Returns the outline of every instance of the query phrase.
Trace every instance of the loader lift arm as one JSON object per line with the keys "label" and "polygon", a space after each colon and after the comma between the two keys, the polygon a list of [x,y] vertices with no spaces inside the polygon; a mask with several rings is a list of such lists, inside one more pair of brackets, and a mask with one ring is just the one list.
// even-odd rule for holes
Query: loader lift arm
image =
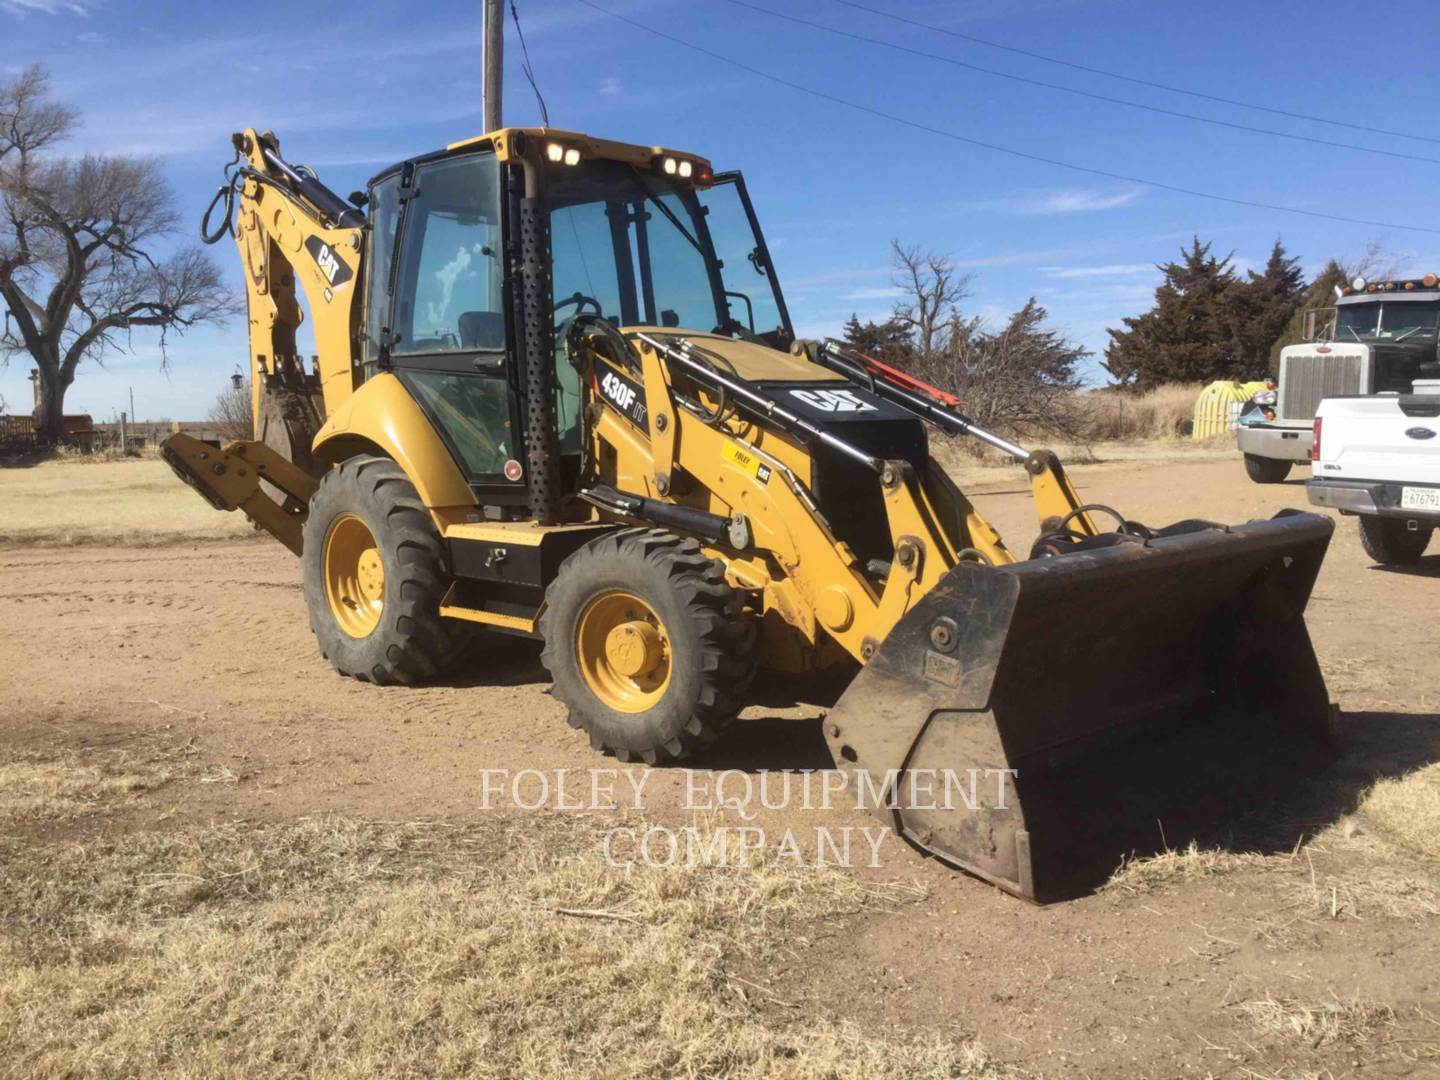
{"label": "loader lift arm", "polygon": [[[596,486],[580,496],[606,512],[696,533],[714,544],[712,550],[735,549],[759,563],[727,559],[737,586],[764,592],[766,606],[775,608],[814,645],[821,629],[858,662],[868,661],[895,623],[959,561],[970,557],[993,565],[1014,561],[992,529],[957,495],[968,521],[959,529],[946,531],[932,493],[908,461],[879,459],[800,416],[760,389],[703,361],[705,349],[687,337],[665,338],[640,330],[632,338],[641,348],[620,360],[646,389],[648,441],[612,407],[601,410],[594,422],[591,435],[635,465],[619,469],[631,485],[669,499],[669,509],[646,493]],[[768,431],[796,443],[821,443],[866,469],[880,489],[894,557],[878,581],[828,523],[805,482],[770,448]],[[739,526],[728,544],[713,541],[725,518],[712,515],[711,533],[669,518],[690,508],[674,505],[673,478],[683,473],[715,496]],[[746,415],[717,418],[680,391],[680,383],[698,387]],[[611,363],[589,349],[591,364]]]}

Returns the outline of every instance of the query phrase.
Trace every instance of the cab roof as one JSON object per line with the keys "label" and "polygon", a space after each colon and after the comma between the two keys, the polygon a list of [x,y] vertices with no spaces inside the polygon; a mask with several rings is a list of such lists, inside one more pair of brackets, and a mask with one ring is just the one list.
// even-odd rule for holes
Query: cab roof
{"label": "cab roof", "polygon": [[689,174],[704,183],[713,175],[711,163],[708,159],[692,153],[659,146],[646,146],[598,138],[582,133],[550,128],[508,127],[451,143],[442,149],[423,154],[390,165],[371,178],[371,184],[400,168],[407,162],[423,163],[454,154],[477,150],[492,150],[500,161],[519,160],[530,152],[530,146],[539,146],[541,155],[557,153],[551,147],[558,147],[558,157],[547,158],[558,165],[577,165],[586,160],[608,160],[643,168],[651,168],[670,160],[689,163]]}

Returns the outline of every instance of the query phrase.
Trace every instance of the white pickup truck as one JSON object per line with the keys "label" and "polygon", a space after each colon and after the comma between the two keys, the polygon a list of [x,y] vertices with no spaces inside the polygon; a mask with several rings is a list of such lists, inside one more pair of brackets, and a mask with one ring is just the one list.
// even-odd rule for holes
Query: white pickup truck
{"label": "white pickup truck", "polygon": [[1306,483],[1310,503],[1358,516],[1362,545],[1369,556],[1379,564],[1402,565],[1415,562],[1422,555],[1440,518],[1440,397],[1440,381],[1416,380],[1411,393],[1325,398],[1315,416],[1312,452],[1313,478]]}
{"label": "white pickup truck", "polygon": [[1238,419],[1237,436],[1249,477],[1258,483],[1279,483],[1285,479],[1294,463],[1308,460],[1312,421],[1321,400],[1341,395],[1411,393],[1413,380],[1440,379],[1440,345],[1437,341],[1437,327],[1440,323],[1440,275],[1430,273],[1421,278],[1374,282],[1359,278],[1337,289],[1336,307],[1306,312],[1305,342],[1281,350],[1277,385],[1258,391]]}

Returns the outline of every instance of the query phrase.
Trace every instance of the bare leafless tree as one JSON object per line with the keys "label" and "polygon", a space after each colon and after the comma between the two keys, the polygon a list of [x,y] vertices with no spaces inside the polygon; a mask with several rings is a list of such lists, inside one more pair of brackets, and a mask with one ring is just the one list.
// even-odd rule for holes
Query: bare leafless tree
{"label": "bare leafless tree", "polygon": [[56,443],[63,434],[63,401],[83,360],[100,360],[108,349],[124,347],[133,328],[158,328],[163,352],[166,332],[222,320],[237,310],[237,299],[224,287],[217,266],[199,248],[187,245],[160,259],[151,251],[176,225],[172,194],[156,160],[119,155],[87,155],[73,159],[50,156],[52,147],[72,130],[77,118],[71,109],[50,99],[47,75],[34,65],[9,81],[0,81],[0,297],[5,309],[0,358],[28,352],[40,374],[41,396],[38,419],[42,440]]}
{"label": "bare leafless tree", "polygon": [[251,388],[247,383],[238,387],[229,386],[219,394],[208,416],[209,421],[214,424],[222,441],[247,440],[253,438],[252,401]]}
{"label": "bare leafless tree", "polygon": [[902,245],[897,239],[891,242],[894,286],[902,290],[903,297],[895,308],[894,319],[908,330],[915,350],[923,358],[944,351],[958,315],[959,305],[969,294],[971,276],[959,272],[949,256],[922,249],[917,245]]}
{"label": "bare leafless tree", "polygon": [[989,333],[975,320],[962,325],[952,339],[954,390],[967,400],[966,411],[984,427],[1023,434],[1056,433],[1072,437],[1080,435],[1081,419],[1074,397],[1080,383],[1074,367],[1089,354],[1088,350],[1067,340],[1061,332],[1045,325],[1049,313],[1032,297],[1000,329]]}
{"label": "bare leafless tree", "polygon": [[[1015,434],[1078,434],[1079,423],[1073,394],[1080,384],[1075,366],[1090,353],[1047,325],[1047,312],[1033,297],[996,330],[977,316],[966,316],[960,305],[969,295],[972,277],[960,272],[949,256],[892,240],[895,285],[902,291],[891,324],[905,328],[906,340],[891,345],[895,360],[918,376],[966,400],[968,413],[984,426]],[[865,329],[854,319],[856,332]]]}

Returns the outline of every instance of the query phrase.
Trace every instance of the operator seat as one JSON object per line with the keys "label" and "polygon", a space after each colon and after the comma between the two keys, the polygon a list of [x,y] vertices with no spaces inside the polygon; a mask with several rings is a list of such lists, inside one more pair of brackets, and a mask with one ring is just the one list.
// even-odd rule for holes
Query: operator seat
{"label": "operator seat", "polygon": [[506,345],[505,317],[503,312],[471,311],[460,314],[458,321],[461,348],[466,349],[489,350],[502,351]]}

